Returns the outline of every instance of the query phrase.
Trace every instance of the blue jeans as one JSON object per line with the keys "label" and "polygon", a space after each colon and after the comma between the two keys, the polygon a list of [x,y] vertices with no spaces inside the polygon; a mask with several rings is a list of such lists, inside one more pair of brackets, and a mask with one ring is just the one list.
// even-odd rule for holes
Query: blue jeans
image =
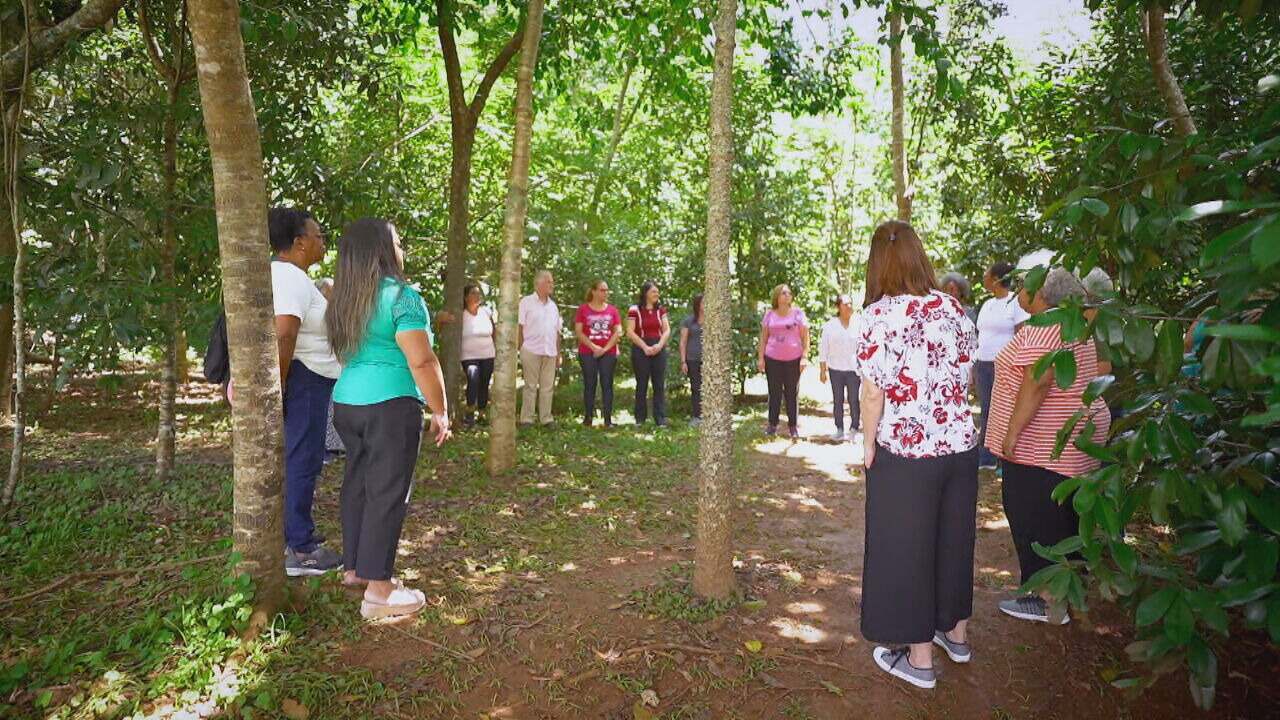
{"label": "blue jeans", "polygon": [[828,374],[833,391],[833,413],[835,426],[838,431],[844,431],[844,407],[847,400],[851,413],[849,428],[856,431],[860,423],[860,378],[857,372],[851,371],[829,370]]}
{"label": "blue jeans", "polygon": [[994,382],[995,368],[995,363],[988,361],[976,361],[975,366],[975,373],[976,389],[981,409],[981,427],[979,427],[979,466],[997,465],[997,458],[985,447],[985,440],[987,425],[991,404],[991,396]]}
{"label": "blue jeans", "polygon": [[291,363],[283,400],[285,454],[284,527],[286,545],[299,553],[313,552],[316,547],[312,509],[316,480],[322,469],[326,450],[328,409],[335,380],[314,373],[299,361],[295,360]]}

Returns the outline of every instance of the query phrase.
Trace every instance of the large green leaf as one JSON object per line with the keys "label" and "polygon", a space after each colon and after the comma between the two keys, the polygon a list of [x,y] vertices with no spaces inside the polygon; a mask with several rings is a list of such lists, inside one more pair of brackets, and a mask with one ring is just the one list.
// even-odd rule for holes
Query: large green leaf
{"label": "large green leaf", "polygon": [[[1254,265],[1260,270],[1267,270],[1275,264],[1280,261],[1280,222],[1273,221],[1265,224],[1258,228],[1251,236],[1251,255]],[[1274,214],[1271,218],[1280,217]]]}
{"label": "large green leaf", "polygon": [[1135,318],[1127,322],[1124,329],[1124,346],[1137,362],[1144,362],[1151,356],[1155,346],[1155,333],[1150,322],[1140,318]]}
{"label": "large green leaf", "polygon": [[1216,200],[1214,201],[1202,202],[1187,208],[1178,214],[1175,219],[1182,222],[1195,221],[1213,215],[1229,213],[1238,213],[1255,209],[1267,209],[1280,207],[1280,202],[1270,201],[1248,202],[1225,200]]}
{"label": "large green leaf", "polygon": [[1179,590],[1174,587],[1165,587],[1148,596],[1138,605],[1135,615],[1136,627],[1147,627],[1161,620],[1168,611],[1170,607],[1179,597]]}
{"label": "large green leaf", "polygon": [[1157,381],[1162,384],[1167,384],[1180,373],[1183,362],[1183,348],[1184,330],[1181,324],[1171,318],[1163,322],[1156,341]]}

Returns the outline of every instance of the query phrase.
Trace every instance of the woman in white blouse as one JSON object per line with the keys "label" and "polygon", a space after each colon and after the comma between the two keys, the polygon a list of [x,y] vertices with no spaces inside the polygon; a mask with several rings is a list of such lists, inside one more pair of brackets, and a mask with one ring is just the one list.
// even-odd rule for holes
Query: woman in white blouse
{"label": "woman in white blouse", "polygon": [[936,287],[933,271],[918,236],[909,224],[892,220],[881,225],[873,235],[866,273],[866,291],[858,345],[866,485],[866,532],[861,605],[861,629],[865,638],[880,645],[873,650],[873,659],[884,672],[924,689],[936,686],[932,646],[937,643],[955,663],[971,660],[966,623],[972,614],[977,485],[977,435],[968,401],[969,380],[976,346],[976,329],[959,302]]}
{"label": "woman in white blouse", "polygon": [[860,380],[858,374],[856,351],[859,323],[855,315],[851,296],[842,294],[836,297],[834,302],[837,312],[823,327],[819,345],[820,380],[825,383],[830,379],[833,393],[833,416],[836,429],[831,436],[832,441],[840,442],[845,439],[844,418],[844,407],[847,401],[850,409],[850,420],[847,438],[852,442],[858,429],[860,412],[859,397]]}
{"label": "woman in white blouse", "polygon": [[995,373],[995,359],[1012,338],[1017,328],[1030,317],[1020,305],[1017,296],[1010,291],[1011,274],[1015,268],[1012,264],[1005,262],[995,262],[986,272],[983,279],[983,287],[994,296],[983,303],[977,317],[978,346],[974,370],[976,391],[981,408],[981,426],[979,430],[979,466],[994,469],[997,465],[995,455],[985,448],[985,439]]}
{"label": "woman in white blouse", "polygon": [[466,409],[464,417],[464,425],[469,427],[475,424],[477,414],[484,415],[489,399],[489,388],[494,368],[496,354],[495,335],[496,331],[493,315],[490,309],[482,304],[483,298],[481,288],[475,284],[468,284],[464,289],[464,305],[462,316],[461,362],[466,379]]}

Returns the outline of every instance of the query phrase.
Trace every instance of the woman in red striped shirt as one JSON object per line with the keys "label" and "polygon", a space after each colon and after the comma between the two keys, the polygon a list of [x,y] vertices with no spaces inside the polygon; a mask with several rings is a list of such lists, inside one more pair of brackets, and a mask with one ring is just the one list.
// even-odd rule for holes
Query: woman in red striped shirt
{"label": "woman in red striped shirt", "polygon": [[[1051,546],[1078,533],[1079,520],[1070,499],[1059,505],[1050,496],[1057,485],[1071,477],[1095,471],[1101,463],[1075,447],[1074,441],[1091,419],[1094,427],[1093,442],[1105,443],[1111,419],[1106,404],[1099,398],[1086,409],[1081,398],[1087,385],[1099,375],[1099,361],[1093,339],[1069,344],[1062,341],[1060,325],[1037,327],[1029,323],[1022,326],[997,357],[986,446],[1002,460],[1002,500],[1019,561],[1022,583],[1051,563],[1034,552],[1033,543]],[[1080,281],[1066,269],[1054,268],[1048,272],[1043,285],[1033,296],[1023,287],[1018,302],[1033,316],[1058,306],[1068,298],[1086,295]],[[1037,379],[1033,367],[1045,354],[1065,348],[1073,352],[1078,373],[1071,387],[1059,389],[1050,370]],[[1006,614],[1024,620],[1050,622],[1046,598],[1037,594],[1002,601],[998,608]],[[1077,411],[1086,411],[1060,456],[1053,457],[1058,433]],[[1065,614],[1054,621],[1064,625],[1070,618]]]}

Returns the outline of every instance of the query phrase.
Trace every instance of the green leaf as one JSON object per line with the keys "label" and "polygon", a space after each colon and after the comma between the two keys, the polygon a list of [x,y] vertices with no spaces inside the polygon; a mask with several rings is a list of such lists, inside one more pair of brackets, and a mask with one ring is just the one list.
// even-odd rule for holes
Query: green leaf
{"label": "green leaf", "polygon": [[1078,476],[1074,476],[1066,479],[1057,485],[1051,493],[1051,497],[1056,503],[1061,504],[1076,491],[1081,484],[1082,478]]}
{"label": "green leaf", "polygon": [[1126,234],[1132,233],[1139,221],[1139,215],[1137,209],[1131,203],[1125,202],[1122,206],[1119,215],[1120,226]]}
{"label": "green leaf", "polygon": [[1187,555],[1196,553],[1216,543],[1223,538],[1220,528],[1188,534],[1180,538],[1175,550],[1179,555]]}
{"label": "green leaf", "polygon": [[1117,144],[1118,148],[1125,159],[1130,159],[1137,153],[1142,146],[1142,137],[1131,132],[1127,132],[1119,137]]}
{"label": "green leaf", "polygon": [[1122,541],[1114,541],[1110,544],[1112,557],[1121,571],[1129,575],[1135,574],[1137,570],[1137,554],[1133,549]]}
{"label": "green leaf", "polygon": [[1280,329],[1272,327],[1254,324],[1243,325],[1239,324],[1211,325],[1205,329],[1205,333],[1210,336],[1236,340],[1275,343],[1280,341]]}
{"label": "green leaf", "polygon": [[1266,270],[1280,260],[1280,223],[1270,222],[1259,227],[1251,236],[1251,257],[1255,267],[1261,270]]}
{"label": "green leaf", "polygon": [[1059,388],[1064,390],[1070,388],[1075,382],[1077,375],[1077,365],[1074,352],[1067,350],[1059,350],[1053,362],[1055,381]]}
{"label": "green leaf", "polygon": [[1213,416],[1217,414],[1217,407],[1208,396],[1196,391],[1184,389],[1178,392],[1178,400],[1186,409],[1194,413],[1202,415]]}
{"label": "green leaf", "polygon": [[1269,492],[1262,495],[1256,495],[1252,493],[1246,493],[1244,498],[1251,515],[1272,533],[1280,535],[1280,498],[1276,497],[1280,493]]}
{"label": "green leaf", "polygon": [[1213,215],[1228,213],[1237,213],[1254,209],[1266,209],[1280,207],[1280,202],[1267,202],[1217,200],[1195,204],[1185,209],[1175,216],[1175,220],[1181,222],[1189,222]]}
{"label": "green leaf", "polygon": [[1135,615],[1136,626],[1140,628],[1150,626],[1162,619],[1168,611],[1170,607],[1179,596],[1179,590],[1174,587],[1166,587],[1143,599],[1137,608]]}
{"label": "green leaf", "polygon": [[1139,318],[1135,318],[1126,323],[1124,330],[1124,346],[1137,362],[1144,362],[1149,359],[1155,348],[1155,333],[1150,322]]}
{"label": "green leaf", "polygon": [[1179,646],[1189,642],[1194,633],[1195,625],[1194,615],[1190,607],[1183,598],[1179,595],[1170,606],[1163,619],[1165,635]]}
{"label": "green leaf", "polygon": [[1167,319],[1162,323],[1160,331],[1156,341],[1157,381],[1162,385],[1167,384],[1180,374],[1184,357],[1184,329],[1180,323],[1172,319]]}
{"label": "green leaf", "polygon": [[1216,515],[1216,522],[1221,531],[1223,540],[1230,546],[1235,546],[1245,538],[1247,531],[1245,524],[1247,516],[1247,505],[1244,497],[1245,491],[1239,485],[1229,489],[1223,496],[1223,505]]}
{"label": "green leaf", "polygon": [[1082,395],[1082,404],[1086,407],[1091,406],[1096,399],[1100,397],[1114,383],[1116,379],[1114,375],[1102,375],[1089,382]]}
{"label": "green leaf", "polygon": [[1110,207],[1106,202],[1096,198],[1085,198],[1080,201],[1081,206],[1090,213],[1098,217],[1105,217],[1110,211]]}

